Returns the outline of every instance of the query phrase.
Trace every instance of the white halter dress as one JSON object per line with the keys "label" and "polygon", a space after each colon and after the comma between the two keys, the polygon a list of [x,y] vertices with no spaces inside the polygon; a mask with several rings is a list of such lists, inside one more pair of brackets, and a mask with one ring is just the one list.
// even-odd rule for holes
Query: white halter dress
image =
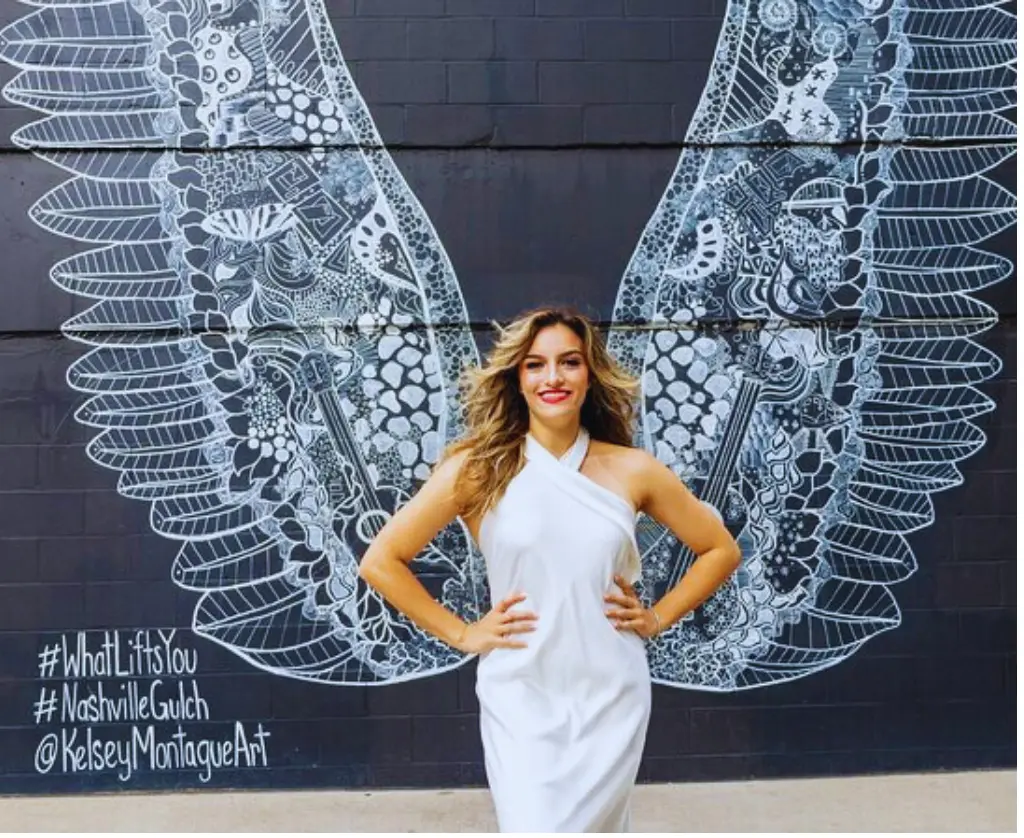
{"label": "white halter dress", "polygon": [[651,685],[643,639],[633,633],[617,630],[606,616],[605,594],[617,589],[613,579],[616,572],[635,582],[640,573],[634,529],[636,514],[628,502],[579,473],[589,447],[589,435],[582,429],[574,445],[559,461],[530,435],[525,440],[527,462],[496,506],[480,523],[480,546],[485,558],[492,597],[495,602],[514,592],[526,593],[527,599],[512,610],[532,610],[539,616],[536,632],[516,636],[526,641],[528,649],[495,649],[480,658],[477,681],[486,771],[501,831],[629,831],[629,803],[642,753],[650,711]]}

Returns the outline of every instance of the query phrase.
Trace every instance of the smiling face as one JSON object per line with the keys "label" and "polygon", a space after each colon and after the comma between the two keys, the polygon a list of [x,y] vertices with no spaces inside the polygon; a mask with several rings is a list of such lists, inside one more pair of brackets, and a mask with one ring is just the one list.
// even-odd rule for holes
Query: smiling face
{"label": "smiling face", "polygon": [[560,425],[568,421],[578,422],[580,412],[587,395],[589,376],[583,341],[572,329],[563,324],[555,324],[539,331],[518,369],[519,386],[530,412],[531,424],[536,421],[549,425]]}

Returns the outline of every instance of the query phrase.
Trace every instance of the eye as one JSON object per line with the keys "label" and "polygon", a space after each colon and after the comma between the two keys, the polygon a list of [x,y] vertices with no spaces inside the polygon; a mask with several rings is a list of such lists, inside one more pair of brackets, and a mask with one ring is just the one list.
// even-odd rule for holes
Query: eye
{"label": "eye", "polygon": [[566,365],[572,367],[579,367],[582,363],[582,359],[577,357],[573,357],[565,360]]}
{"label": "eye", "polygon": [[542,365],[539,361],[527,361],[524,367],[528,370],[534,370],[539,369]]}

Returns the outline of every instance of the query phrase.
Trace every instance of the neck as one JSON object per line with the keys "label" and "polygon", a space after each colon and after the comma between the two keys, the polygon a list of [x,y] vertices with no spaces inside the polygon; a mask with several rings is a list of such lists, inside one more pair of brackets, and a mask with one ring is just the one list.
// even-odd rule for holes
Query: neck
{"label": "neck", "polygon": [[553,427],[534,421],[530,421],[529,434],[549,452],[557,458],[563,456],[574,444],[578,435],[581,423],[577,420],[564,426]]}

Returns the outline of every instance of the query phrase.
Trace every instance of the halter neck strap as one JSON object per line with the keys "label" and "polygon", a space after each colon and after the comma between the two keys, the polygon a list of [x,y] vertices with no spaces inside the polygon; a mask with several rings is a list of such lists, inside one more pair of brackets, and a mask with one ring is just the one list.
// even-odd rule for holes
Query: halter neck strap
{"label": "halter neck strap", "polygon": [[589,433],[582,425],[574,442],[570,447],[561,457],[557,458],[540,443],[528,432],[525,439],[526,448],[525,453],[528,459],[547,458],[573,471],[580,471],[588,452],[590,440]]}

